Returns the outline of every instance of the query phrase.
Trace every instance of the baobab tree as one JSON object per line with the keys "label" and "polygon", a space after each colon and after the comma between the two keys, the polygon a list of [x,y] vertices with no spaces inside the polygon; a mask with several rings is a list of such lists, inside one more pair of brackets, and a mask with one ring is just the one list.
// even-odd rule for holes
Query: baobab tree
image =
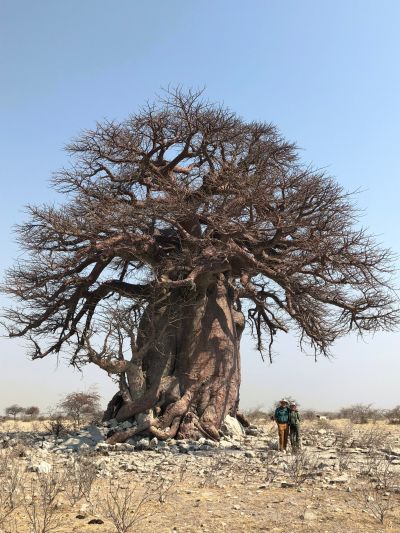
{"label": "baobab tree", "polygon": [[200,93],[175,90],[122,122],[102,122],[67,146],[73,163],[53,176],[53,185],[67,198],[61,206],[29,206],[30,219],[19,227],[19,239],[27,256],[9,271],[4,289],[20,302],[5,314],[9,335],[31,339],[33,360],[62,351],[70,355],[72,365],[96,364],[115,378],[120,388],[109,404],[105,417],[136,420],[138,426],[117,437],[121,440],[142,430],[163,439],[174,436],[195,438],[201,435],[217,439],[225,415],[237,416],[240,379],[240,339],[246,324],[252,329],[259,352],[268,355],[277,332],[296,331],[303,346],[326,356],[334,340],[352,330],[362,332],[392,329],[398,320],[390,283],[392,256],[357,225],[352,199],[331,177],[300,162],[295,144],[287,143],[272,124],[244,121],[228,109],[205,101]]}

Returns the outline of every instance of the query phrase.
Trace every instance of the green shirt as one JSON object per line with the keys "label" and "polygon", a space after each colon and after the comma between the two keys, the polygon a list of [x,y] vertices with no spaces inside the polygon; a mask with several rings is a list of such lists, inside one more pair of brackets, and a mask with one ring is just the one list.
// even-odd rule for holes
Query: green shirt
{"label": "green shirt", "polygon": [[291,410],[289,409],[288,421],[289,425],[296,426],[300,424],[300,416],[298,412],[299,411]]}

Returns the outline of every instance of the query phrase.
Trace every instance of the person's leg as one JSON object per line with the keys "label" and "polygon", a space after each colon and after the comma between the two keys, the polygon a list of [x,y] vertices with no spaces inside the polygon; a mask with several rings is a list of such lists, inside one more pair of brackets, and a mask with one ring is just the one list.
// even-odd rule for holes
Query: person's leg
{"label": "person's leg", "polygon": [[296,446],[295,435],[295,426],[290,425],[289,428],[289,434],[290,442],[292,450],[294,450]]}
{"label": "person's leg", "polygon": [[288,437],[288,433],[289,431],[288,424],[284,424],[285,428],[284,429],[284,435],[283,448],[286,452]]}
{"label": "person's leg", "polygon": [[279,444],[279,450],[281,451],[283,448],[283,431],[282,424],[277,423],[278,428]]}
{"label": "person's leg", "polygon": [[288,424],[284,423],[278,423],[279,441],[279,450],[286,450],[287,445],[288,429]]}
{"label": "person's leg", "polygon": [[300,428],[297,424],[296,429],[296,449],[300,449],[301,447],[300,432]]}

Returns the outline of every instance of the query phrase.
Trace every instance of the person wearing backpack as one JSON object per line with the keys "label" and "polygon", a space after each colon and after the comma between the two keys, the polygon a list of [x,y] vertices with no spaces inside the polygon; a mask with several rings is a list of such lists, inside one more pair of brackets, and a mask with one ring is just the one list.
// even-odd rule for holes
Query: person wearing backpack
{"label": "person wearing backpack", "polygon": [[294,402],[289,404],[289,410],[288,420],[289,430],[289,436],[292,450],[295,452],[299,450],[300,446],[300,417],[297,406]]}
{"label": "person wearing backpack", "polygon": [[288,431],[289,413],[288,402],[283,398],[275,410],[274,416],[274,420],[277,422],[279,441],[279,451],[286,452],[288,437]]}

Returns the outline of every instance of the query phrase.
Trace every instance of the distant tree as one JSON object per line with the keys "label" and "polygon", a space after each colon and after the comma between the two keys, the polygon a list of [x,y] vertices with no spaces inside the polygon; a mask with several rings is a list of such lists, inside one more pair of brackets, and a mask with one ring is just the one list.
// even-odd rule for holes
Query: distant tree
{"label": "distant tree", "polygon": [[39,407],[35,406],[31,406],[24,409],[24,414],[28,416],[32,419],[36,418],[39,414],[40,410]]}
{"label": "distant tree", "polygon": [[225,415],[237,416],[240,384],[240,339],[246,322],[253,332],[259,352],[271,357],[273,340],[278,332],[296,331],[301,345],[328,356],[332,342],[353,330],[360,334],[393,328],[398,322],[397,299],[391,287],[392,258],[389,251],[382,248],[358,225],[352,197],[330,176],[301,162],[295,145],[286,141],[272,124],[243,120],[230,110],[204,100],[199,93],[176,90],[121,122],[106,121],[85,132],[67,147],[73,162],[54,176],[54,186],[65,195],[65,203],[29,207],[30,219],[19,227],[19,239],[24,251],[21,260],[10,270],[3,290],[16,298],[20,305],[6,311],[6,325],[11,336],[24,336],[32,342],[32,358],[37,359],[66,350],[76,367],[91,362],[115,377],[120,385],[105,414],[120,421],[136,417],[143,423],[120,437],[126,439],[135,432],[145,431],[160,438],[205,436],[218,440]]}
{"label": "distant tree", "polygon": [[85,392],[73,392],[66,395],[63,400],[59,403],[59,407],[65,415],[73,420],[75,426],[78,427],[82,421],[92,417],[96,415],[100,409],[100,395],[95,391],[89,391]]}
{"label": "distant tree", "polygon": [[18,405],[18,404],[14,404],[10,406],[5,408],[5,414],[8,416],[13,416],[15,422],[16,419],[16,416],[24,411],[24,408]]}

